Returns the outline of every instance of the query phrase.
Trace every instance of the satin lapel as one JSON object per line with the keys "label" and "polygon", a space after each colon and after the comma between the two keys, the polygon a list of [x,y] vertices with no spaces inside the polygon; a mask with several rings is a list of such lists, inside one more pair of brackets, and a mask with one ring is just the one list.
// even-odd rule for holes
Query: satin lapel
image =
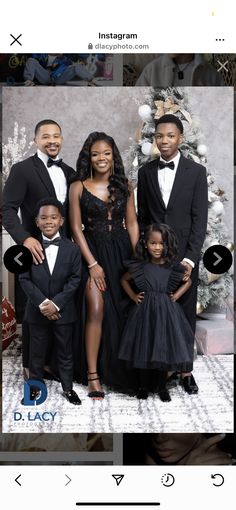
{"label": "satin lapel", "polygon": [[40,179],[43,183],[47,190],[50,196],[56,197],[55,189],[52,182],[48,172],[44,164],[37,155],[34,156],[34,160],[35,169]]}
{"label": "satin lapel", "polygon": [[42,281],[45,277],[45,272],[47,276],[47,279],[49,275],[50,277],[50,272],[47,260],[45,253],[44,251],[44,254],[45,258],[42,264],[38,264],[37,269],[37,273],[39,270],[42,274]]}
{"label": "satin lapel", "polygon": [[69,167],[65,164],[62,161],[62,165],[61,168],[65,176],[67,182],[67,184],[71,176],[69,171]]}
{"label": "satin lapel", "polygon": [[160,189],[159,185],[158,176],[158,168],[159,158],[157,158],[154,162],[153,160],[153,165],[151,169],[150,170],[150,182],[149,180],[152,190],[151,189],[152,193],[154,189],[155,194],[157,197],[163,208],[166,209],[165,203],[164,203]]}
{"label": "satin lapel", "polygon": [[179,194],[181,195],[185,178],[186,159],[181,156],[179,162],[175,177],[170,196],[167,208],[174,204],[175,201],[175,197]]}

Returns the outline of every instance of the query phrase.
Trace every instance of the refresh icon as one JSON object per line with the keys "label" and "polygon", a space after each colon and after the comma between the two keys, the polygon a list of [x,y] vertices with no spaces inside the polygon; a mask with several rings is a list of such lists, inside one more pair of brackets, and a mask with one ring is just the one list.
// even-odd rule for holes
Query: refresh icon
{"label": "refresh icon", "polygon": [[175,483],[175,479],[173,475],[169,473],[164,474],[161,478],[161,483],[166,487],[170,487]]}
{"label": "refresh icon", "polygon": [[211,474],[211,478],[215,480],[216,482],[215,484],[213,481],[213,485],[218,487],[224,484],[224,478],[222,474],[216,473],[215,474]]}

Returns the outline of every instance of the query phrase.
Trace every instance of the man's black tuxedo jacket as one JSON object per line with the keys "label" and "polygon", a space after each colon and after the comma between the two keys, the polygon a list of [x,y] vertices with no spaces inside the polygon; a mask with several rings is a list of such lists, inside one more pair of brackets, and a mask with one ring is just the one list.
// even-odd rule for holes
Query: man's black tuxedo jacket
{"label": "man's black tuxedo jacket", "polygon": [[[35,208],[38,201],[47,197],[56,197],[56,193],[48,172],[44,164],[36,154],[23,161],[13,165],[3,191],[3,224],[6,230],[17,244],[23,244],[24,240],[31,236],[38,237],[40,233],[35,224]],[[62,162],[62,169],[68,182],[75,172],[72,168]],[[67,236],[69,236],[68,222],[66,221],[64,231]],[[19,207],[21,211],[22,224],[17,214]],[[65,204],[65,209],[67,209],[68,198]]]}
{"label": "man's black tuxedo jacket", "polygon": [[158,166],[159,158],[141,167],[138,174],[138,191],[137,195],[138,203],[138,217],[141,230],[151,223],[159,222],[167,224],[174,230],[177,236],[179,244],[179,259],[188,258],[196,264],[199,260],[201,248],[203,244],[207,225],[208,203],[208,190],[205,167],[181,155],[175,177],[169,201],[167,207],[163,201],[158,180]]}
{"label": "man's black tuxedo jacket", "polygon": [[40,313],[39,306],[46,298],[51,299],[60,309],[61,318],[56,321],[57,324],[64,324],[76,321],[77,317],[77,313],[74,299],[74,295],[79,286],[81,278],[81,256],[79,247],[71,241],[65,238],[61,238],[56,260],[52,274],[50,274],[46,256],[42,264],[32,265],[30,270],[20,275],[19,280],[24,291],[28,298],[25,313],[25,319],[28,323],[41,324],[50,324],[49,320]]}

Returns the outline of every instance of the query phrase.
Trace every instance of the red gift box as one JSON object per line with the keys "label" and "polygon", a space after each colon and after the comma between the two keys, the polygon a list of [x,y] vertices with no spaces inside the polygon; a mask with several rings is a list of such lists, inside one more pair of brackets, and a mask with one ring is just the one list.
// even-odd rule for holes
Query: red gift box
{"label": "red gift box", "polygon": [[5,350],[16,336],[17,322],[16,324],[15,310],[13,306],[10,302],[6,297],[3,297],[2,302],[2,350]]}

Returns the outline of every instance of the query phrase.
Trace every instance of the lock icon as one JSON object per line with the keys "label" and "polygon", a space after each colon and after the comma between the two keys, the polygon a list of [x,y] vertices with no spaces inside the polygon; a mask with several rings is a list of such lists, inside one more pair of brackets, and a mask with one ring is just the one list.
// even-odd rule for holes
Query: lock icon
{"label": "lock icon", "polygon": [[88,49],[93,49],[93,47],[92,43],[89,43],[88,45]]}

